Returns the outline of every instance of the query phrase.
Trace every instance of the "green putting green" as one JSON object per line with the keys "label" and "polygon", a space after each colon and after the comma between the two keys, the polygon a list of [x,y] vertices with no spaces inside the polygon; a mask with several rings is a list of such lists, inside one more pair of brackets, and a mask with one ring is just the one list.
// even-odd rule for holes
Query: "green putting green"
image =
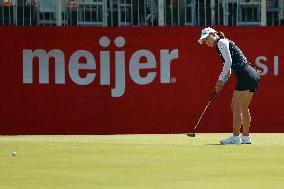
{"label": "green putting green", "polygon": [[[228,188],[232,189],[247,188],[265,189],[269,188],[278,189],[284,189],[284,134],[250,134],[253,140],[251,145],[219,145],[219,140],[225,138],[229,134],[198,134],[194,139],[181,134],[167,135],[137,135],[77,136],[0,136],[0,188],[7,189],[81,189],[170,189],[213,189]],[[16,156],[12,156],[12,152],[16,152]]]}

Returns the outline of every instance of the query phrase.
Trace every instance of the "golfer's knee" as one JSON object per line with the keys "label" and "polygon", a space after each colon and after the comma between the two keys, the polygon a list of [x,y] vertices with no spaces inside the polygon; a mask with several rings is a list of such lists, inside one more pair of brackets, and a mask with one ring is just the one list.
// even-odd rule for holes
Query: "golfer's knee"
{"label": "golfer's knee", "polygon": [[249,110],[247,106],[242,106],[241,109],[241,113],[246,116],[250,115]]}
{"label": "golfer's knee", "polygon": [[233,112],[239,110],[241,110],[242,106],[242,104],[235,100],[234,99],[231,103],[231,108]]}
{"label": "golfer's knee", "polygon": [[232,103],[231,108],[234,114],[241,114],[242,112],[242,106],[240,104],[236,103]]}
{"label": "golfer's knee", "polygon": [[244,108],[242,112],[243,121],[245,124],[249,124],[251,122],[251,118],[250,113],[248,108]]}
{"label": "golfer's knee", "polygon": [[235,118],[239,118],[241,121],[242,117],[242,112],[240,107],[233,107],[233,117]]}

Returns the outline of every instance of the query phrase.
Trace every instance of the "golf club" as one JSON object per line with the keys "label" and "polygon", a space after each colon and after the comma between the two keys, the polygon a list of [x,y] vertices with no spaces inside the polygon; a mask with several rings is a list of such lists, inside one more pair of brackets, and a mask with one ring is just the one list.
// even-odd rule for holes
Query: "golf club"
{"label": "golf club", "polygon": [[197,123],[193,129],[192,132],[188,133],[187,134],[188,137],[195,137],[195,133],[196,129],[198,126],[202,118],[210,104],[214,97],[216,96],[217,92],[214,90],[210,96],[209,99],[209,101],[202,113]]}

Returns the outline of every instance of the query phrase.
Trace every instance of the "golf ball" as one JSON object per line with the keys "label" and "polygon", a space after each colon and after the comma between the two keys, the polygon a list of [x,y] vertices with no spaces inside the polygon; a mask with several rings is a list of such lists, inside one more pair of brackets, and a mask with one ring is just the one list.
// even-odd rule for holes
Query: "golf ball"
{"label": "golf ball", "polygon": [[12,152],[12,156],[16,156],[16,152]]}

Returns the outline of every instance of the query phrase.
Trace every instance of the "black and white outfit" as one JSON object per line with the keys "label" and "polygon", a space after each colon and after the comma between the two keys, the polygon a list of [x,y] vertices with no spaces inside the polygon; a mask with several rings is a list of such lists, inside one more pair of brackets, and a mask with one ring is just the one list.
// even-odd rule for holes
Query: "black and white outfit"
{"label": "black and white outfit", "polygon": [[216,43],[217,51],[219,54],[224,65],[221,73],[219,77],[219,80],[223,81],[224,84],[229,78],[231,74],[231,70],[232,70],[234,75],[235,75],[237,82],[235,89],[235,90],[240,91],[244,91],[249,90],[250,92],[254,92],[258,89],[259,85],[260,75],[259,76],[259,71],[254,68],[247,60],[247,59],[242,52],[235,44],[235,43],[227,39],[223,39],[219,38]]}

